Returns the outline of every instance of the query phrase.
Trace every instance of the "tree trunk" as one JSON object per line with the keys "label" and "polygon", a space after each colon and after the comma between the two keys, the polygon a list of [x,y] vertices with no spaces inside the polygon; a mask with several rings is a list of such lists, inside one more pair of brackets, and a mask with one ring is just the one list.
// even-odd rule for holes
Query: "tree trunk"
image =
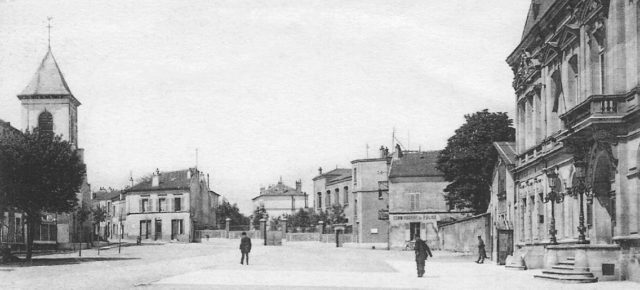
{"label": "tree trunk", "polygon": [[37,225],[38,226],[39,222],[38,220],[39,216],[29,214],[27,217],[28,228],[27,231],[27,248],[26,259],[27,261],[31,261],[32,257],[33,247],[34,236]]}

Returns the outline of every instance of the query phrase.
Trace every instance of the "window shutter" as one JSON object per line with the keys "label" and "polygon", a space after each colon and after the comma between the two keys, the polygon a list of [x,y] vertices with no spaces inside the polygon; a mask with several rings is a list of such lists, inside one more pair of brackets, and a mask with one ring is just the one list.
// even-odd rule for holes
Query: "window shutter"
{"label": "window shutter", "polygon": [[139,203],[138,212],[143,212],[143,203],[141,198],[138,199]]}

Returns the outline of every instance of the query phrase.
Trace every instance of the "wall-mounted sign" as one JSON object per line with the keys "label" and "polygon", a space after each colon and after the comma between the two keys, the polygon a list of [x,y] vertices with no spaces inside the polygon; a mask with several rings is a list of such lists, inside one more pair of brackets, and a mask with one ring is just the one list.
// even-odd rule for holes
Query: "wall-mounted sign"
{"label": "wall-mounted sign", "polygon": [[437,221],[438,219],[438,215],[434,214],[410,214],[406,215],[394,215],[391,220],[398,221]]}
{"label": "wall-mounted sign", "polygon": [[378,233],[378,229],[376,228],[371,228],[370,231],[371,234],[377,234]]}

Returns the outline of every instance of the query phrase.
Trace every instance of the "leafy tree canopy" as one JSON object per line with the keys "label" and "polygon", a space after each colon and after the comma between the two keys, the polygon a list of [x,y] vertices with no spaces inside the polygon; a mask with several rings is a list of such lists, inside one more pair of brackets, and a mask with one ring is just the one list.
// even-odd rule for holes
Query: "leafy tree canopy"
{"label": "leafy tree canopy", "polygon": [[260,205],[255,209],[252,216],[251,215],[252,220],[252,224],[255,228],[259,228],[260,226],[260,221],[263,217],[267,221],[269,217],[264,205]]}
{"label": "leafy tree canopy", "polygon": [[227,200],[223,200],[223,201],[218,207],[216,214],[218,223],[226,223],[226,218],[230,218],[230,226],[244,225],[248,225],[250,223],[250,219],[241,213],[236,203],[230,204]]}
{"label": "leafy tree canopy", "polygon": [[77,152],[69,142],[62,140],[61,136],[55,136],[49,132],[44,132],[36,129],[32,132],[28,131],[23,134],[11,134],[3,135],[0,139],[0,184],[0,192],[3,199],[2,203],[26,214],[29,230],[27,234],[27,259],[31,259],[31,250],[33,242],[33,231],[40,222],[43,212],[56,213],[72,212],[77,206],[78,201],[76,195],[83,183],[86,169]]}
{"label": "leafy tree canopy", "polygon": [[513,122],[504,112],[490,112],[486,109],[463,117],[466,122],[456,130],[454,135],[449,138],[445,149],[441,151],[438,159],[437,168],[443,172],[446,181],[451,182],[445,189],[447,202],[458,209],[471,209],[476,213],[482,213],[486,211],[490,198],[490,186],[493,167],[499,155],[491,143],[501,141],[515,141],[515,130],[511,127]]}

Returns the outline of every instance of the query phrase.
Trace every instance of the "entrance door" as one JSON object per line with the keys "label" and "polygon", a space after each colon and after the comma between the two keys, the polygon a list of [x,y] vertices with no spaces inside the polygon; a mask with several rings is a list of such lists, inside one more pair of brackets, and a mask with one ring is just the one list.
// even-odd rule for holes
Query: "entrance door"
{"label": "entrance door", "polygon": [[172,220],[171,233],[171,239],[173,240],[177,239],[177,236],[179,232],[179,220]]}
{"label": "entrance door", "polygon": [[154,239],[157,240],[162,238],[162,220],[155,220],[155,235]]}
{"label": "entrance door", "polygon": [[417,222],[411,222],[410,225],[410,240],[413,241],[417,238],[415,237],[421,237],[420,235],[421,223]]}
{"label": "entrance door", "polygon": [[498,230],[497,249],[498,253],[497,260],[498,265],[505,265],[507,256],[514,254],[513,253],[513,230]]}
{"label": "entrance door", "polygon": [[150,221],[148,220],[141,220],[140,223],[140,230],[139,235],[141,238],[142,239],[147,239],[149,238],[150,230]]}
{"label": "entrance door", "polygon": [[613,167],[607,154],[601,154],[596,160],[593,183],[593,193],[594,195],[592,203],[593,211],[593,224],[595,237],[590,237],[592,244],[608,244],[612,243],[615,219],[615,206],[613,197],[616,193],[612,189]]}

